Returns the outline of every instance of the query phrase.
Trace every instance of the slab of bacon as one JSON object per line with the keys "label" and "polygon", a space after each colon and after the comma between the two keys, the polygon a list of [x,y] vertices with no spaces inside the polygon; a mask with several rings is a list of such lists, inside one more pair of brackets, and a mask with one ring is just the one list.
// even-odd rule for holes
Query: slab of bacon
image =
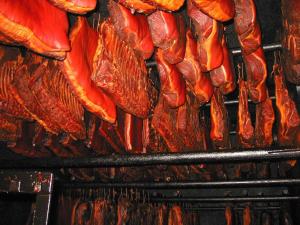
{"label": "slab of bacon", "polygon": [[153,88],[149,80],[145,63],[142,57],[136,54],[133,49],[128,46],[128,44],[121,39],[116,32],[111,20],[106,20],[101,24],[98,42],[97,53],[94,59],[94,72],[92,75],[92,79],[94,83],[108,94],[121,109],[138,117],[142,118],[146,118],[149,114],[152,104],[152,97],[151,93]]}
{"label": "slab of bacon", "polygon": [[65,76],[75,94],[86,109],[101,118],[111,123],[115,122],[116,118],[116,107],[113,101],[100,89],[95,86],[91,79],[91,75],[93,71],[93,62],[96,51],[98,40],[98,33],[91,28],[85,18],[79,17],[71,32],[70,37],[72,50],[68,52],[65,60],[63,61],[62,66]]}
{"label": "slab of bacon", "polygon": [[22,45],[34,51],[44,55],[54,57],[62,60],[70,49],[69,41],[67,36],[68,30],[68,23],[67,14],[63,11],[54,6],[47,0],[42,0],[38,1],[32,0],[22,0],[18,1],[0,1],[0,42],[3,42],[7,44]]}
{"label": "slab of bacon", "polygon": [[175,64],[180,62],[183,60],[185,49],[185,25],[183,19],[180,15],[174,15],[174,14],[162,11],[156,11],[156,12],[147,17],[149,25],[152,38],[154,45],[162,50],[164,58],[171,64]]}
{"label": "slab of bacon", "polygon": [[160,79],[160,81],[161,89],[160,87],[161,97],[165,98],[166,102],[170,107],[175,108],[180,106],[183,105],[186,99],[186,89],[185,82],[182,76],[178,70],[175,65],[170,64],[165,60],[163,56],[163,52],[161,49],[157,49],[155,56],[156,61]]}
{"label": "slab of bacon", "polygon": [[203,12],[214,19],[221,21],[227,21],[233,18],[235,13],[235,8],[233,0],[221,0],[223,1],[217,0],[192,0],[195,5],[196,6]]}
{"label": "slab of bacon", "polygon": [[279,121],[277,137],[278,135],[278,141],[280,145],[295,145],[297,141],[297,135],[299,135],[300,125],[300,119],[295,102],[290,98],[287,88],[285,84],[283,72],[282,68],[278,64],[274,64],[273,69],[274,74],[275,86],[276,105],[279,115]]}
{"label": "slab of bacon", "polygon": [[222,25],[218,22],[205,14],[198,9],[191,0],[187,0],[187,9],[188,15],[192,20],[198,37],[197,42],[198,53],[200,62],[201,70],[204,72],[210,71],[218,67],[222,64],[223,60],[223,52],[221,40]]}
{"label": "slab of bacon", "polygon": [[215,149],[228,149],[230,146],[229,133],[228,120],[228,116],[226,108],[224,102],[224,97],[223,95],[218,88],[215,88],[214,93],[211,100],[210,112],[211,128],[210,133],[210,137],[213,143]]}
{"label": "slab of bacon", "polygon": [[213,87],[210,79],[205,73],[201,72],[198,54],[197,49],[197,44],[193,37],[192,33],[189,29],[186,33],[186,46],[185,55],[183,61],[177,64],[176,66],[183,76],[186,82],[188,88],[196,97],[200,103],[200,105],[207,103],[210,99],[213,93]]}
{"label": "slab of bacon", "polygon": [[88,12],[89,11],[93,10],[96,6],[97,1],[95,0],[49,0],[52,4],[62,9],[72,13],[79,14],[84,14]]}
{"label": "slab of bacon", "polygon": [[113,23],[116,31],[122,40],[126,41],[130,46],[132,48],[142,55],[144,59],[149,59],[152,55],[154,50],[154,46],[152,40],[146,16],[141,14],[137,15],[136,13],[135,15],[130,12],[130,10],[112,0],[109,0],[108,8],[111,20]]}
{"label": "slab of bacon", "polygon": [[225,37],[224,35],[222,39],[223,57],[223,62],[220,67],[217,68],[211,71],[210,72],[210,77],[213,85],[220,88],[220,91],[225,95],[230,93],[236,89],[235,77],[233,68],[233,64],[231,56],[229,55],[229,51],[226,44]]}

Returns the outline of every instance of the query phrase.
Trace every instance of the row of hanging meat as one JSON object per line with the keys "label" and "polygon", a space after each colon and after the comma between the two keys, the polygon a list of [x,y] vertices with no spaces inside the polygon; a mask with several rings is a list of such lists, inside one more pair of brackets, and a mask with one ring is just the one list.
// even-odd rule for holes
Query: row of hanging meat
{"label": "row of hanging meat", "polygon": [[[35,156],[31,151],[27,152],[23,142],[30,140],[32,146],[45,146],[67,145],[76,140],[81,140],[101,153],[105,152],[99,136],[111,145],[114,151],[120,152],[124,149],[130,152],[160,152],[167,149],[171,152],[179,152],[183,150],[192,150],[207,149],[208,133],[215,149],[225,149],[230,147],[227,112],[224,103],[224,96],[234,90],[236,86],[232,63],[224,35],[222,22],[233,18],[235,27],[241,47],[247,75],[247,82],[242,79],[243,75],[238,75],[239,99],[237,134],[240,146],[245,148],[254,147],[269,147],[273,141],[273,127],[275,115],[266,85],[267,69],[261,41],[261,34],[256,14],[254,1],[225,1],[221,3],[217,1],[208,2],[191,0],[187,1],[187,12],[193,23],[195,33],[186,27],[181,14],[164,11],[170,9],[159,4],[144,4],[155,7],[153,10],[138,10],[134,4],[110,1],[107,5],[110,17],[99,23],[96,29],[91,27],[85,17],[79,16],[67,37],[68,26],[67,13],[55,6],[71,11],[67,5],[61,5],[57,2],[53,5],[46,0],[12,4],[12,0],[0,3],[2,17],[0,42],[15,45],[22,45],[36,52],[56,59],[47,58],[28,51],[24,53],[12,47],[1,47],[0,99],[1,103],[1,140],[8,141],[16,152],[26,155]],[[299,125],[300,121],[295,102],[290,97],[286,86],[280,59],[274,63],[273,73],[275,84],[276,109],[278,113],[278,142],[282,145],[298,145],[300,141]],[[145,61],[154,54],[159,75],[160,87],[155,86],[149,77]],[[199,107],[211,101],[210,112],[210,131],[207,130],[205,118],[199,118]],[[256,116],[255,127],[252,125],[248,108],[248,95],[256,105]],[[64,154],[52,146],[51,151],[62,156],[80,155],[77,150]],[[24,128],[23,120],[37,122],[33,128]],[[172,1],[166,4],[182,5],[183,1]],[[128,7],[147,14],[132,13]],[[295,56],[298,49],[292,45]],[[38,26],[42,20],[44,26]]]}
{"label": "row of hanging meat", "polygon": [[[66,196],[62,195],[59,199],[58,203],[56,224],[61,225],[148,225],[189,225],[210,224],[215,224],[219,223],[229,225],[241,224],[246,225],[256,224],[265,225],[277,224],[288,225],[293,224],[290,213],[286,210],[282,210],[278,216],[273,216],[279,212],[270,212],[268,209],[257,212],[251,203],[245,204],[240,214],[234,210],[234,203],[224,207],[223,213],[216,214],[213,210],[207,211],[198,209],[196,204],[193,210],[193,205],[183,203],[183,207],[177,204],[167,205],[164,203],[149,203],[146,199],[138,201],[124,196],[114,200],[103,198],[92,198],[86,199],[74,196]],[[200,218],[205,216],[206,220]],[[210,217],[204,214],[212,215]],[[219,218],[214,217],[219,216]]]}

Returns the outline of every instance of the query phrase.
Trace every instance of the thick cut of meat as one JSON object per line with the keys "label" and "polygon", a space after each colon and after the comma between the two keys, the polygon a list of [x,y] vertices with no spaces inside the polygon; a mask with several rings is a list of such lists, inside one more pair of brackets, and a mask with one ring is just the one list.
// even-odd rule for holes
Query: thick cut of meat
{"label": "thick cut of meat", "polygon": [[210,70],[210,75],[212,83],[214,86],[219,87],[222,94],[228,94],[235,90],[236,86],[235,79],[235,77],[233,69],[233,63],[226,44],[225,38],[224,35],[222,40],[223,56],[223,62],[221,66],[211,71]]}
{"label": "thick cut of meat", "polygon": [[209,101],[213,93],[213,87],[210,79],[205,73],[201,72],[197,50],[197,43],[193,38],[192,33],[189,29],[186,33],[186,46],[185,55],[183,61],[177,64],[176,66],[183,76],[189,89],[197,98],[201,105]]}
{"label": "thick cut of meat", "polygon": [[68,29],[68,21],[66,13],[54,6],[46,0],[41,0],[37,1],[33,0],[21,0],[17,1],[0,1],[0,32],[5,36],[0,36],[1,37],[0,41],[10,44],[22,45],[33,50],[35,52],[60,59],[64,58],[66,53],[65,52],[70,50],[69,42],[67,37]]}
{"label": "thick cut of meat", "polygon": [[156,10],[156,7],[147,3],[146,3],[142,0],[118,0],[118,4],[119,3],[132,10],[134,10],[140,13],[144,13],[147,14],[151,13]]}
{"label": "thick cut of meat", "polygon": [[51,3],[60,8],[69,12],[77,14],[84,14],[88,12],[89,11],[93,10],[96,6],[97,1],[95,0],[49,0]]}
{"label": "thick cut of meat", "polygon": [[127,43],[120,39],[115,30],[111,21],[107,20],[102,23],[98,42],[97,55],[95,59],[94,69],[95,73],[92,74],[92,79],[98,87],[101,87],[114,101],[121,109],[138,117],[142,118],[146,118],[149,114],[152,105],[151,92],[153,87],[150,83],[147,73],[146,66],[143,58],[139,56],[129,47]]}
{"label": "thick cut of meat", "polygon": [[205,72],[212,70],[219,67],[223,61],[223,52],[220,33],[222,30],[222,25],[218,22],[200,11],[193,3],[192,0],[188,0],[187,5],[187,11],[189,16],[192,20],[198,37],[197,46],[199,57],[201,69],[204,73]]}
{"label": "thick cut of meat", "polygon": [[234,24],[236,32],[237,32],[241,47],[244,54],[249,54],[257,50],[257,48],[261,46],[261,33],[256,14],[256,9],[255,5],[254,0],[234,0],[235,4],[235,11],[236,11],[234,19]]}
{"label": "thick cut of meat", "polygon": [[148,3],[152,5],[158,7],[156,8],[164,10],[169,11],[176,11],[181,8],[181,7],[184,3],[184,0],[141,0]]}
{"label": "thick cut of meat", "polygon": [[251,121],[251,116],[249,112],[248,105],[248,99],[247,86],[246,81],[245,81],[240,78],[239,81],[239,101],[237,119],[237,134],[239,145],[243,148],[249,148],[254,147],[254,143],[255,137],[254,132],[254,128]]}
{"label": "thick cut of meat", "polygon": [[21,120],[8,116],[3,113],[0,113],[0,141],[4,141],[16,143],[17,139],[21,137],[22,129],[21,122],[22,124]]}
{"label": "thick cut of meat", "polygon": [[122,40],[126,41],[129,45],[132,48],[136,51],[146,59],[150,58],[152,55],[154,50],[154,46],[152,40],[150,31],[146,15],[133,15],[130,10],[112,0],[110,0],[109,3],[108,8],[110,15],[111,20],[113,23],[116,31]]}
{"label": "thick cut of meat", "polygon": [[175,65],[170,64],[164,59],[162,50],[158,48],[155,56],[159,73],[160,81],[161,89],[160,87],[161,97],[165,98],[166,102],[168,103],[170,107],[175,108],[180,106],[184,104],[186,99],[186,89],[185,82],[182,76],[178,70]]}
{"label": "thick cut of meat", "polygon": [[142,153],[143,149],[143,136],[142,138],[143,132],[143,120],[134,116],[130,114],[126,113],[125,116],[125,123],[124,130],[125,138],[124,136],[125,142],[125,147],[128,152],[137,153]]}
{"label": "thick cut of meat", "polygon": [[98,34],[89,26],[87,21],[84,17],[79,17],[71,32],[70,37],[72,50],[68,52],[65,60],[63,61],[62,66],[65,75],[74,93],[87,110],[93,113],[99,117],[111,123],[115,122],[116,118],[116,107],[114,103],[107,95],[103,93],[101,89],[97,88],[93,82],[92,83],[91,77],[93,66],[93,62],[97,47]]}
{"label": "thick cut of meat", "polygon": [[192,0],[195,5],[196,6],[203,12],[209,16],[216,20],[223,21],[227,21],[233,18],[235,14],[235,6],[233,0]]}
{"label": "thick cut of meat", "polygon": [[224,102],[224,98],[222,94],[218,88],[215,88],[214,93],[211,100],[210,112],[211,128],[210,133],[210,137],[213,143],[215,149],[228,149],[230,146],[229,134],[228,117],[227,111]]}
{"label": "thick cut of meat", "polygon": [[156,11],[156,12],[147,17],[148,21],[153,42],[155,46],[163,50],[164,57],[169,63],[174,64],[178,63],[183,60],[185,49],[185,25],[182,17],[174,15],[174,14],[162,11]]}
{"label": "thick cut of meat", "polygon": [[257,104],[256,107],[256,112],[255,133],[255,143],[256,147],[268,147],[272,145],[273,139],[272,133],[274,121],[275,121],[275,115],[272,103],[272,101],[268,96],[266,100]]}
{"label": "thick cut of meat", "polygon": [[106,200],[102,199],[98,199],[94,201],[93,202],[93,212],[91,218],[92,216],[92,224],[95,225],[103,225],[105,224],[105,220],[106,214],[110,213],[107,210],[108,202]]}
{"label": "thick cut of meat", "polygon": [[249,95],[252,101],[256,103],[261,102],[266,100],[267,94],[266,80],[267,76],[267,66],[263,50],[260,46],[256,51],[248,55],[243,55],[243,57],[246,69],[247,75],[247,83],[248,87]]}
{"label": "thick cut of meat", "polygon": [[292,145],[296,143],[297,133],[299,133],[300,127],[300,119],[295,102],[290,97],[284,81],[283,73],[282,68],[280,68],[278,64],[275,64],[273,68],[274,74],[275,84],[275,88],[276,104],[279,116],[278,135],[277,133],[279,145]]}
{"label": "thick cut of meat", "polygon": [[243,211],[243,225],[251,225],[251,213],[250,208],[248,205]]}
{"label": "thick cut of meat", "polygon": [[168,221],[168,225],[183,225],[183,217],[181,207],[177,205],[173,205],[169,211]]}
{"label": "thick cut of meat", "polygon": [[291,56],[284,51],[283,56],[283,66],[285,74],[286,77],[288,81],[295,84],[300,85],[300,63],[297,64],[292,61]]}
{"label": "thick cut of meat", "polygon": [[225,213],[226,225],[232,225],[233,221],[232,220],[232,211],[230,207],[228,205],[225,209]]}

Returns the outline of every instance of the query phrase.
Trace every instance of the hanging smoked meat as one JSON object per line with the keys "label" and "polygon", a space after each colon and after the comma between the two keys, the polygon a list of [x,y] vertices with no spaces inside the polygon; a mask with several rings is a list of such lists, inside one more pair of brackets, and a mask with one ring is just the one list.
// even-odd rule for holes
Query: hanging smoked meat
{"label": "hanging smoked meat", "polygon": [[163,204],[161,205],[157,207],[156,208],[157,212],[156,219],[156,223],[154,224],[161,225],[165,225],[167,221],[168,215],[167,217],[168,213],[167,206]]}
{"label": "hanging smoked meat", "polygon": [[104,225],[106,221],[105,220],[106,214],[110,213],[107,210],[108,202],[106,200],[102,199],[98,199],[93,201],[93,211],[91,216],[93,221],[92,224],[95,225]]}
{"label": "hanging smoked meat", "polygon": [[213,85],[220,88],[220,91],[224,94],[228,94],[235,90],[236,86],[235,79],[235,77],[233,69],[233,64],[231,56],[229,55],[229,51],[226,44],[225,37],[224,35],[222,39],[223,57],[223,62],[220,67],[217,68],[211,71],[210,72],[210,77]]}
{"label": "hanging smoked meat", "polygon": [[255,5],[254,0],[234,0],[235,2],[235,9],[236,11],[234,19],[234,24],[243,53],[247,55],[251,53],[256,51],[261,45],[261,33],[259,25],[257,20],[256,9]]}
{"label": "hanging smoked meat", "polygon": [[247,75],[247,84],[248,88],[249,96],[254,103],[258,103],[266,100],[267,96],[266,77],[267,79],[267,66],[263,50],[260,46],[256,51],[248,55],[243,54],[243,57],[246,69]]}
{"label": "hanging smoked meat", "polygon": [[160,9],[168,11],[175,11],[179,10],[184,3],[184,0],[141,0],[148,3]]}
{"label": "hanging smoked meat", "polygon": [[155,56],[156,61],[160,79],[160,86],[161,84],[160,91],[161,95],[160,97],[164,98],[168,104],[171,108],[175,108],[180,106],[184,104],[186,99],[186,89],[185,82],[182,76],[175,65],[170,64],[165,60],[163,56],[163,52],[161,49],[157,49]]}
{"label": "hanging smoked meat", "polygon": [[129,212],[131,204],[130,203],[128,199],[122,198],[118,200],[117,213],[117,221],[116,225],[120,225],[127,224],[130,218],[129,217]]}
{"label": "hanging smoked meat", "polygon": [[13,117],[8,116],[3,113],[0,113],[0,141],[4,141],[14,143],[16,143],[17,139],[21,137],[22,129],[22,121]]}
{"label": "hanging smoked meat", "polygon": [[273,139],[272,131],[273,129],[273,125],[275,121],[275,115],[272,103],[272,101],[269,97],[269,95],[267,95],[267,99],[264,101],[257,104],[256,105],[256,112],[255,133],[255,146],[258,147],[269,147],[272,145]]}
{"label": "hanging smoked meat", "polygon": [[97,1],[95,0],[49,0],[52,4],[62,9],[72,13],[79,14],[84,14],[88,12],[89,11],[93,10],[96,6]]}
{"label": "hanging smoked meat", "polygon": [[218,88],[215,88],[214,93],[211,100],[210,113],[211,126],[210,137],[213,143],[215,149],[228,149],[230,146],[229,134],[228,119],[227,111],[224,102],[224,98],[222,94]]}
{"label": "hanging smoked meat", "polygon": [[118,36],[112,24],[111,20],[106,20],[101,24],[100,33],[98,40],[98,47],[96,51],[97,53],[94,63],[94,72],[92,76],[92,80],[96,85],[107,93],[121,109],[138,117],[142,118],[146,118],[149,114],[152,104],[152,94],[153,87],[149,80],[145,63],[142,57],[136,54],[132,48]]}
{"label": "hanging smoked meat", "polygon": [[183,225],[183,217],[181,207],[177,205],[173,205],[170,209],[169,212],[168,221],[168,225]]}
{"label": "hanging smoked meat", "polygon": [[210,99],[213,93],[213,87],[210,79],[205,73],[201,72],[197,50],[197,43],[193,38],[192,33],[189,29],[186,33],[186,45],[185,56],[182,62],[176,65],[178,69],[182,74],[190,91],[194,94],[200,103],[200,105],[207,103]]}
{"label": "hanging smoked meat", "polygon": [[187,9],[188,15],[192,20],[198,37],[197,42],[197,46],[200,63],[201,69],[204,72],[210,71],[218,67],[222,64],[223,60],[223,52],[221,40],[222,25],[218,22],[200,11],[194,4],[191,0],[187,0]]}
{"label": "hanging smoked meat", "polygon": [[63,11],[54,6],[46,0],[41,0],[37,1],[33,0],[21,0],[17,1],[0,1],[0,33],[2,34],[0,37],[0,42],[4,42],[5,44],[22,45],[38,53],[53,57],[60,59],[64,58],[66,54],[65,52],[70,50],[70,47],[67,35],[68,31],[68,21],[67,14]]}
{"label": "hanging smoked meat", "polygon": [[251,116],[249,112],[248,105],[248,100],[247,85],[246,81],[245,81],[240,78],[239,79],[239,103],[238,107],[237,124],[237,134],[239,145],[243,148],[249,148],[254,147],[255,134],[254,133],[254,128],[251,121]]}
{"label": "hanging smoked meat", "polygon": [[235,13],[235,6],[233,0],[221,0],[223,1],[217,0],[192,0],[193,3],[203,12],[214,19],[217,20],[224,22],[229,20],[233,18]]}
{"label": "hanging smoked meat", "polygon": [[243,211],[243,225],[251,225],[251,213],[250,208],[248,205]]}
{"label": "hanging smoked meat", "polygon": [[164,59],[171,64],[175,64],[181,62],[183,59],[185,51],[185,25],[183,19],[180,15],[174,15],[174,14],[162,11],[156,11],[156,12],[147,17],[149,25],[152,38],[154,45],[162,50]]}
{"label": "hanging smoked meat", "polygon": [[88,111],[92,112],[100,118],[111,123],[115,122],[116,118],[116,107],[114,103],[107,95],[103,93],[101,89],[97,88],[91,79],[91,77],[93,70],[93,62],[96,52],[98,36],[97,32],[92,29],[85,18],[79,17],[71,32],[70,37],[72,50],[68,52],[66,58],[62,64],[62,68],[71,88],[78,99]]}
{"label": "hanging smoked meat", "polygon": [[134,11],[137,11],[139,13],[143,13],[147,14],[151,13],[156,10],[156,7],[147,3],[142,0],[118,0],[117,2]]}
{"label": "hanging smoked meat", "polygon": [[232,211],[230,207],[228,205],[225,209],[225,213],[226,225],[232,225],[233,224],[232,217]]}
{"label": "hanging smoked meat", "polygon": [[124,136],[125,142],[125,147],[128,152],[135,153],[142,153],[143,149],[143,137],[142,139],[143,132],[142,134],[143,126],[143,120],[134,116],[130,114],[126,113],[125,115],[125,119],[124,124],[125,122],[124,128],[124,132],[125,138]]}
{"label": "hanging smoked meat", "polygon": [[283,40],[281,40],[283,48],[283,58],[282,56],[283,62],[284,70],[287,80],[295,84],[300,84],[300,24],[300,18],[299,14],[300,6],[299,1],[295,0],[287,1],[288,0],[283,0],[281,6],[282,13],[283,17],[283,31],[281,36]]}
{"label": "hanging smoked meat", "polygon": [[150,58],[152,55],[154,50],[154,46],[152,40],[150,31],[146,16],[141,14],[139,15],[135,15],[130,12],[130,10],[112,0],[110,0],[108,6],[109,13],[112,21],[114,25],[116,31],[122,40],[126,41],[129,45],[132,48],[136,51],[146,59]]}
{"label": "hanging smoked meat", "polygon": [[278,133],[277,133],[279,145],[292,145],[296,144],[297,135],[299,135],[300,125],[300,119],[295,102],[290,98],[287,88],[285,84],[283,72],[282,68],[276,63],[273,67],[275,86],[276,106],[278,111],[279,117]]}

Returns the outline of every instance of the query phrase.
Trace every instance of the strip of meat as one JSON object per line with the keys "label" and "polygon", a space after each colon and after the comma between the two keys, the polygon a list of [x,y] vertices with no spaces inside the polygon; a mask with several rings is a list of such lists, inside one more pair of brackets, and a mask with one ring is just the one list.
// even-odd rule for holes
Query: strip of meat
{"label": "strip of meat", "polygon": [[256,112],[255,133],[255,143],[256,147],[269,147],[272,145],[273,139],[272,131],[273,129],[273,125],[275,121],[275,115],[272,103],[272,101],[268,96],[266,100],[256,105]]}
{"label": "strip of meat", "polygon": [[256,51],[248,55],[243,55],[243,57],[246,69],[247,75],[247,84],[248,88],[249,96],[253,102],[258,103],[266,100],[267,96],[266,77],[267,79],[267,66],[263,50],[260,46]]}
{"label": "strip of meat", "polygon": [[255,5],[254,0],[234,0],[235,4],[235,11],[236,11],[234,19],[234,24],[243,53],[247,55],[251,53],[256,51],[261,45],[261,33],[256,14],[256,9]]}
{"label": "strip of meat", "polygon": [[230,146],[229,134],[228,117],[226,108],[224,102],[224,98],[222,94],[218,88],[215,88],[214,93],[211,100],[210,112],[211,128],[210,133],[210,137],[213,143],[215,149],[228,149]]}
{"label": "strip of meat", "polygon": [[118,201],[117,212],[117,221],[116,225],[119,225],[126,224],[130,218],[129,217],[129,210],[130,204],[128,200],[124,198],[122,198]]}
{"label": "strip of meat", "polygon": [[243,214],[243,225],[251,225],[251,213],[250,208],[248,205],[245,209],[244,207]]}
{"label": "strip of meat", "polygon": [[278,111],[279,117],[278,133],[277,133],[279,145],[294,145],[297,137],[297,133],[299,133],[300,125],[300,119],[295,102],[290,97],[284,81],[284,77],[282,68],[276,63],[273,67],[275,86],[276,106]]}
{"label": "strip of meat", "polygon": [[104,225],[105,223],[105,219],[107,212],[108,214],[107,208],[108,202],[106,200],[102,199],[98,199],[98,200],[93,201],[93,212],[91,218],[92,216],[92,224],[95,225]]}
{"label": "strip of meat", "polygon": [[67,53],[67,58],[62,62],[62,67],[65,76],[68,81],[70,86],[79,100],[84,106],[87,110],[93,113],[99,117],[111,123],[115,122],[116,118],[116,108],[114,102],[107,96],[103,93],[101,89],[97,88],[91,80],[91,76],[93,68],[93,62],[96,52],[98,36],[97,32],[92,29],[88,24],[87,20],[83,17],[79,17],[71,32],[70,37],[72,50]]}
{"label": "strip of meat", "polygon": [[212,83],[214,86],[219,87],[222,94],[228,94],[235,90],[236,86],[235,79],[235,75],[234,75],[232,58],[231,57],[228,50],[225,39],[224,35],[222,39],[223,57],[223,62],[221,66],[211,71],[210,70],[210,75]]}
{"label": "strip of meat", "polygon": [[166,205],[162,204],[162,205],[156,208],[157,212],[156,221],[158,221],[154,224],[160,225],[164,225],[166,224],[167,216],[168,213]]}
{"label": "strip of meat", "polygon": [[140,13],[144,13],[147,14],[151,13],[156,10],[156,7],[145,2],[141,0],[118,0],[119,3],[132,10],[136,11]]}
{"label": "strip of meat", "polygon": [[237,134],[239,145],[243,148],[249,148],[254,147],[255,136],[254,132],[254,128],[251,121],[251,118],[248,107],[248,100],[247,85],[246,81],[245,81],[240,78],[239,81],[239,103],[238,107],[237,124]]}
{"label": "strip of meat", "polygon": [[101,87],[114,101],[118,106],[126,112],[141,118],[146,118],[149,114],[151,107],[151,89],[153,88],[150,83],[148,77],[145,63],[142,57],[138,56],[124,41],[120,39],[115,30],[111,21],[112,20],[107,20],[101,24],[100,32],[96,57],[94,61],[95,62],[94,69],[95,73],[92,75],[92,79],[98,87]]}
{"label": "strip of meat", "polygon": [[[61,59],[65,57],[65,52],[70,50],[70,47],[67,35],[68,31],[68,21],[66,13],[54,6],[46,0],[34,1],[36,0],[21,0],[16,2],[10,1],[0,1],[0,32],[9,38],[1,39],[0,41],[3,41],[7,44],[23,45],[28,48],[41,54]],[[42,22],[43,26],[40,26]]]}
{"label": "strip of meat", "polygon": [[142,153],[143,149],[143,137],[142,139],[143,132],[142,134],[143,128],[143,120],[133,116],[133,115],[126,113],[125,116],[125,128],[124,126],[125,132],[124,130],[125,138],[125,147],[128,152],[137,153]]}
{"label": "strip of meat", "polygon": [[51,3],[56,6],[62,9],[72,13],[79,14],[84,14],[88,12],[89,11],[93,10],[96,6],[97,1],[95,0],[50,0]]}
{"label": "strip of meat", "polygon": [[164,59],[162,50],[161,49],[157,49],[155,56],[160,79],[160,83],[161,87],[160,89],[161,97],[165,98],[166,102],[168,103],[170,107],[175,108],[180,106],[183,105],[186,99],[186,89],[185,82],[175,65],[170,64]]}
{"label": "strip of meat", "polygon": [[135,50],[146,59],[150,58],[152,55],[154,50],[154,46],[152,40],[150,31],[146,16],[142,15],[133,15],[130,10],[112,0],[109,0],[108,8],[111,20],[113,23],[116,31],[122,40],[126,41],[129,45],[129,46]]}
{"label": "strip of meat", "polygon": [[193,38],[192,33],[189,29],[186,33],[186,45],[185,56],[182,62],[178,63],[176,66],[183,76],[189,89],[196,97],[199,101],[201,105],[207,103],[210,99],[213,93],[213,87],[210,78],[201,72],[197,50],[197,43]]}
{"label": "strip of meat", "polygon": [[169,225],[183,225],[182,211],[180,206],[176,205],[173,205],[169,211],[168,224]]}
{"label": "strip of meat", "polygon": [[233,0],[192,0],[195,5],[196,6],[203,12],[214,19],[224,22],[229,20],[233,18],[235,13],[235,6]]}
{"label": "strip of meat", "polygon": [[223,60],[223,52],[220,33],[222,30],[222,25],[218,22],[200,11],[193,3],[192,0],[187,0],[187,8],[188,16],[192,19],[196,32],[198,36],[197,42],[197,46],[200,63],[201,69],[204,72],[210,71],[218,67],[222,64]]}
{"label": "strip of meat", "polygon": [[228,205],[225,209],[225,213],[226,225],[232,225],[233,221],[232,220],[232,211],[230,207]]}
{"label": "strip of meat", "polygon": [[175,11],[179,10],[184,3],[184,0],[141,0],[143,1],[157,7],[159,9],[165,10],[168,11]]}
{"label": "strip of meat", "polygon": [[163,50],[163,56],[170,64],[174,64],[178,63],[183,60],[185,50],[184,45],[185,47],[185,25],[182,17],[174,15],[174,14],[162,11],[156,11],[156,12],[147,17],[148,21],[153,42],[155,46]]}

